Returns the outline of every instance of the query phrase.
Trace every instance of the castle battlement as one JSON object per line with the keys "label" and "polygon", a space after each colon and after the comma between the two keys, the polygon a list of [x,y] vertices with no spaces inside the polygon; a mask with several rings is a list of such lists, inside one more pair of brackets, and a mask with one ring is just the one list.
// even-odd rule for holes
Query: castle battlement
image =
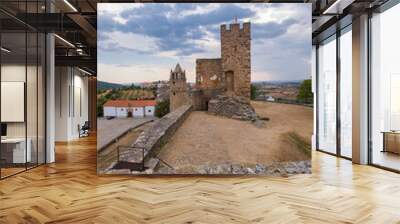
{"label": "castle battlement", "polygon": [[202,58],[196,59],[196,81],[195,85],[196,91],[189,94],[186,81],[185,73],[178,63],[176,67],[171,73],[170,84],[170,111],[176,110],[179,106],[189,103],[193,104],[195,110],[207,110],[209,100],[218,95],[223,94],[234,95],[244,97],[250,100],[251,72],[251,45],[250,22],[241,23],[225,24],[221,25],[221,58]]}
{"label": "castle battlement", "polygon": [[238,32],[249,33],[250,35],[250,22],[245,22],[241,24],[240,23],[226,24],[222,24],[220,27],[221,33],[227,33]]}

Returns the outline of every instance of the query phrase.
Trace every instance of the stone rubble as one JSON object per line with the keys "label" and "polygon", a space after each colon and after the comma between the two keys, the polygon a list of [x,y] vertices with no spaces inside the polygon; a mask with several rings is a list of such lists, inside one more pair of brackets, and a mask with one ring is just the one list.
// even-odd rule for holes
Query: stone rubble
{"label": "stone rubble", "polygon": [[257,164],[250,166],[246,166],[238,164],[230,164],[208,165],[210,164],[194,167],[190,173],[180,173],[178,169],[178,171],[171,171],[171,170],[167,172],[159,170],[155,173],[160,174],[168,174],[172,173],[181,174],[188,174],[223,175],[254,175],[277,176],[288,176],[296,174],[311,174],[311,161],[294,161],[292,162],[277,162],[266,165],[264,164]]}
{"label": "stone rubble", "polygon": [[250,104],[250,102],[247,98],[238,96],[219,95],[212,99],[208,103],[208,112],[217,115],[224,116],[230,118],[241,120],[256,121],[258,117],[254,109]]}
{"label": "stone rubble", "polygon": [[193,172],[186,173],[182,173],[167,166],[160,163],[156,169],[148,169],[144,172],[131,171],[126,169],[120,170],[110,170],[105,174],[142,174],[146,175],[151,174],[159,174],[163,175],[168,174],[188,174],[211,175],[253,175],[276,176],[289,176],[297,174],[311,174],[311,160],[305,161],[281,162],[275,162],[267,165],[263,164],[257,164],[248,166],[237,164],[202,165],[202,166],[193,167]]}
{"label": "stone rubble", "polygon": [[239,120],[250,121],[257,127],[261,128],[265,127],[265,118],[260,118],[256,113],[254,109],[251,105],[249,100],[245,97],[231,95],[218,95],[210,100],[208,103],[208,112],[212,114],[226,117]]}

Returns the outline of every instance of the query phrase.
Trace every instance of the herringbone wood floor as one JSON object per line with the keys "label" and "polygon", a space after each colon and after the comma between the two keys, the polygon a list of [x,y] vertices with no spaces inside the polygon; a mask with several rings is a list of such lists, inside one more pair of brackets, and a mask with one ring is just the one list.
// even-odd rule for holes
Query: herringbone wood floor
{"label": "herringbone wood floor", "polygon": [[57,163],[40,167],[22,174],[0,181],[0,223],[177,223],[359,223],[400,223],[400,175],[381,170],[373,167],[353,165],[348,161],[317,152],[313,153],[313,175],[299,175],[287,178],[255,177],[162,177],[155,178],[137,177],[100,177],[95,174],[96,146],[94,137],[87,139],[69,144],[58,144],[57,149]]}

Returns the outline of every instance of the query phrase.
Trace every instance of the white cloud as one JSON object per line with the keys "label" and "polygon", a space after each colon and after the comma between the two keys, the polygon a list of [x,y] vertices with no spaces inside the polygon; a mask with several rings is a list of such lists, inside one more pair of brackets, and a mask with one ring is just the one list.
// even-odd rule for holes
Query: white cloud
{"label": "white cloud", "polygon": [[184,17],[192,15],[200,15],[208,13],[217,9],[220,7],[220,4],[212,3],[213,4],[208,4],[196,5],[194,9],[192,10],[188,10],[181,12],[183,13],[178,14],[178,17]]}
{"label": "white cloud", "polygon": [[[195,62],[197,58],[220,58],[220,41],[219,32],[214,32],[220,23],[206,26],[198,26],[197,30],[188,32],[201,32],[206,34],[200,39],[184,39],[185,44],[202,49],[204,52],[187,53],[181,55],[183,49],[162,50],[157,47],[163,37],[152,37],[135,33],[117,31],[100,33],[105,37],[98,45],[104,49],[126,49],[134,51],[126,51],[122,56],[113,53],[109,61],[99,61],[99,80],[123,83],[149,81],[168,80],[170,71],[178,61],[186,72],[188,81],[193,82],[195,77]],[[285,33],[274,38],[262,38],[252,41],[252,81],[268,80],[297,79],[304,78],[309,69],[310,58],[304,56],[308,42],[311,49],[311,17],[310,10],[306,10],[308,6],[297,4],[279,4],[279,6],[266,3],[267,4],[237,4],[241,7],[250,9],[257,13],[252,18],[242,18],[241,21],[250,21],[254,23],[263,24],[271,22],[281,23],[289,19],[296,20]],[[99,4],[99,13],[108,13],[116,23],[123,24],[134,17],[140,17],[140,14],[133,14],[126,18],[121,17],[122,11],[143,6],[142,4]],[[221,4],[199,4],[194,8],[177,13],[173,10],[162,12],[169,15],[168,20],[172,22],[182,19],[190,15],[199,15],[206,14],[219,8]],[[111,60],[118,64],[119,56],[126,65],[109,64]],[[106,50],[98,53],[108,54]],[[135,51],[146,52],[142,54]],[[289,60],[291,65],[287,66]],[[134,61],[128,64],[130,60]]]}
{"label": "white cloud", "polygon": [[106,13],[116,15],[121,13],[126,10],[134,9],[136,8],[143,7],[143,4],[141,3],[102,3],[98,3],[97,8],[98,8],[98,12],[100,15]]}
{"label": "white cloud", "polygon": [[103,48],[120,48],[139,51],[146,52],[153,52],[158,50],[157,44],[158,40],[155,38],[143,35],[131,33],[127,33],[118,31],[111,32],[105,32],[101,34],[105,37],[105,40],[99,40],[99,46]]}
{"label": "white cloud", "polygon": [[169,76],[169,68],[164,67],[155,65],[135,64],[132,63],[128,65],[124,65],[106,64],[98,63],[98,74],[99,80],[109,82],[119,83],[123,84],[124,83],[143,82],[144,80],[149,81],[157,81],[161,79],[168,80]]}
{"label": "white cloud", "polygon": [[[259,4],[238,4],[240,7],[249,9],[256,13],[256,15],[250,19],[252,23],[258,23],[263,24],[261,23],[275,22],[280,23],[288,19],[300,19],[303,15],[303,10],[299,10],[299,4],[294,4],[276,3],[270,4],[272,3],[261,3]],[[275,7],[279,4],[279,8]]]}
{"label": "white cloud", "polygon": [[121,16],[121,13],[127,10],[143,7],[143,3],[117,3],[119,4],[113,3],[98,3],[98,12],[99,16],[107,14],[112,16],[113,20],[118,23],[122,24],[126,24],[128,20],[128,19]]}

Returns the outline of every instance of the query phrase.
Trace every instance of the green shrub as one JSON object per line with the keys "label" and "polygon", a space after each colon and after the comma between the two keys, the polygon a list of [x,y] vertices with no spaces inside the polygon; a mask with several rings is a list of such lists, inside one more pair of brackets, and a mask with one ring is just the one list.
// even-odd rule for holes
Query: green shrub
{"label": "green shrub", "polygon": [[255,85],[251,84],[251,100],[254,100],[257,96],[257,87]]}
{"label": "green shrub", "polygon": [[312,84],[310,79],[308,79],[303,81],[299,89],[299,92],[297,98],[300,102],[309,104],[312,103],[313,103],[313,95],[311,87]]}
{"label": "green shrub", "polygon": [[103,106],[108,100],[109,99],[105,96],[101,96],[103,97],[99,97],[97,100],[97,109],[96,107],[97,112],[97,116],[99,117],[103,117]]}
{"label": "green shrub", "polygon": [[164,100],[166,101],[157,102],[156,106],[155,107],[155,116],[160,118],[164,116],[170,112],[169,110],[170,104],[169,100]]}

